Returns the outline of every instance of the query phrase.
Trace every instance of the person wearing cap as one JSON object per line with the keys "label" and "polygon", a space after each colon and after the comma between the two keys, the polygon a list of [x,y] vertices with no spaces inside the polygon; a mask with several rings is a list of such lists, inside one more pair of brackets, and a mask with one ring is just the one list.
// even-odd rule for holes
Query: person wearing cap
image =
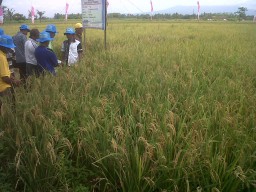
{"label": "person wearing cap", "polygon": [[79,61],[81,60],[83,50],[80,41],[76,40],[75,37],[75,30],[72,28],[67,28],[65,33],[64,34],[68,38],[62,44],[61,53],[62,51],[62,63],[63,63],[69,66],[73,65]]}
{"label": "person wearing cap", "polygon": [[[0,38],[0,97],[4,97],[4,96],[8,98],[12,101],[13,107],[14,105],[14,100],[15,102],[13,87],[11,86],[15,85],[19,85],[20,83],[20,81],[15,79],[11,77],[11,72],[10,72],[8,63],[6,55],[11,48],[15,48],[12,37],[7,35],[1,35]],[[0,99],[0,110],[2,106],[2,101]],[[1,109],[0,112],[1,114]]]}
{"label": "person wearing cap", "polygon": [[75,26],[75,39],[79,41],[80,41],[81,45],[82,44],[82,40],[83,26],[81,23],[76,23]]}
{"label": "person wearing cap", "polygon": [[[10,48],[12,49],[9,49],[6,55],[9,66],[9,68],[11,72],[11,76],[15,77],[13,76],[15,76],[14,70],[14,66],[13,68],[14,64],[15,66],[16,60],[14,48]],[[3,35],[4,35],[4,31],[1,27],[0,29],[0,36]]]}
{"label": "person wearing cap", "polygon": [[[45,31],[49,33],[51,38],[54,38],[57,32],[57,29],[55,25],[53,24],[49,24],[48,26],[47,24]],[[48,48],[52,50],[53,50],[53,46],[51,40],[48,47]]]}
{"label": "person wearing cap", "polygon": [[13,39],[14,44],[16,45],[15,49],[16,59],[16,63],[14,67],[19,69],[20,79],[24,81],[26,80],[26,66],[25,49],[25,43],[27,40],[27,36],[28,32],[30,32],[29,26],[25,24],[22,24],[20,27],[20,31],[14,36],[12,37]]}
{"label": "person wearing cap", "polygon": [[25,52],[26,64],[26,68],[27,76],[35,75],[38,76],[39,74],[37,65],[37,61],[35,57],[35,50],[38,46],[38,44],[36,40],[37,39],[39,38],[39,30],[37,29],[31,29],[29,39],[26,41],[25,46]]}
{"label": "person wearing cap", "polygon": [[49,33],[44,31],[40,33],[39,37],[40,38],[36,40],[41,43],[40,44],[35,50],[35,55],[37,62],[39,74],[43,74],[47,71],[54,75],[56,75],[55,69],[54,68],[58,66],[58,61],[57,57],[53,51],[49,49],[48,48],[49,43],[54,39],[52,38],[51,38]]}

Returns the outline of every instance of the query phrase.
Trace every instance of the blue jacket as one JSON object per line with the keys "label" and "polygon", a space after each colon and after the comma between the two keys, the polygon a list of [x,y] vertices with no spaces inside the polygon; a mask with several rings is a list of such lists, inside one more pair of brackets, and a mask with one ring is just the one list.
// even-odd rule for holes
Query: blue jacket
{"label": "blue jacket", "polygon": [[56,56],[54,52],[50,50],[46,47],[42,46],[38,46],[35,50],[35,57],[36,57],[39,69],[39,72],[42,73],[45,71],[48,71],[54,75],[56,75],[56,73],[54,67],[58,66],[58,61]]}

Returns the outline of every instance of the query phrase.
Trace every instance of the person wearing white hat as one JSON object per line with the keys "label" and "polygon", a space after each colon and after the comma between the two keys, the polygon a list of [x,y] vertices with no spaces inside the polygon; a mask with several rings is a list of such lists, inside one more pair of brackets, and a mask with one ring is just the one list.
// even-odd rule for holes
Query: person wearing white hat
{"label": "person wearing white hat", "polygon": [[[1,35],[0,38],[0,97],[6,96],[8,98],[12,101],[13,107],[14,105],[15,100],[14,96],[14,92],[12,88],[12,85],[19,85],[20,83],[20,81],[15,79],[11,77],[11,73],[9,69],[9,66],[6,55],[10,50],[11,48],[15,48],[12,37],[7,35]],[[2,105],[2,101],[0,99],[0,109],[1,109]],[[1,110],[0,110],[0,114],[1,114]]]}
{"label": "person wearing white hat", "polygon": [[68,38],[62,44],[61,53],[62,51],[62,63],[67,65],[70,66],[75,64],[79,61],[81,60],[83,50],[80,41],[76,40],[75,37],[75,30],[72,28],[67,28],[65,33],[64,34]]}

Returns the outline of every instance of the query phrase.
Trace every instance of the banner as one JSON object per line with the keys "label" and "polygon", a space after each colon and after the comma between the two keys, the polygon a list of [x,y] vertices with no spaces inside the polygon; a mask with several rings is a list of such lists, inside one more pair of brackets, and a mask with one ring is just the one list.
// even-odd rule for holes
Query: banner
{"label": "banner", "polygon": [[151,8],[151,12],[153,12],[153,5],[152,0],[150,0]]}
{"label": "banner", "polygon": [[65,20],[67,20],[68,16],[68,11],[69,5],[66,1],[65,15]]}
{"label": "banner", "polygon": [[32,24],[34,24],[35,10],[33,5],[31,8],[31,18]]}
{"label": "banner", "polygon": [[199,21],[200,9],[200,5],[199,1],[197,1],[198,9],[198,19]]}
{"label": "banner", "polygon": [[83,27],[86,28],[90,28],[106,30],[106,19],[105,15],[106,11],[106,0],[81,0],[82,8],[82,17]]}
{"label": "banner", "polygon": [[0,24],[3,24],[3,19],[4,21],[3,16],[3,9],[1,5],[0,7]]}

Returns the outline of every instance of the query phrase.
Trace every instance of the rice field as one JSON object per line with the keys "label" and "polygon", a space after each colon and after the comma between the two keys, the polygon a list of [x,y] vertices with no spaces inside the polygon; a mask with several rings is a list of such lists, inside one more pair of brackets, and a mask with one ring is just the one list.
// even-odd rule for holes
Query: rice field
{"label": "rice field", "polygon": [[[110,20],[108,24],[107,37],[107,50],[104,49],[104,33],[100,30],[86,30],[86,47],[83,60],[74,68],[59,67],[57,77],[49,76],[28,79],[29,90],[19,87],[15,88],[16,98],[16,112],[12,112],[8,105],[4,105],[4,113],[0,118],[0,191],[15,191],[38,192],[50,191],[81,192],[93,191],[152,192],[233,192],[256,191],[256,27],[254,23],[175,21]],[[64,32],[66,27],[72,26],[78,21],[71,21],[67,23],[50,21],[46,23],[36,23],[32,28],[44,29],[46,24],[55,23],[59,32],[53,43],[56,54],[60,57],[61,42],[65,40]],[[8,35],[15,35],[20,24],[7,24],[2,27]]]}

